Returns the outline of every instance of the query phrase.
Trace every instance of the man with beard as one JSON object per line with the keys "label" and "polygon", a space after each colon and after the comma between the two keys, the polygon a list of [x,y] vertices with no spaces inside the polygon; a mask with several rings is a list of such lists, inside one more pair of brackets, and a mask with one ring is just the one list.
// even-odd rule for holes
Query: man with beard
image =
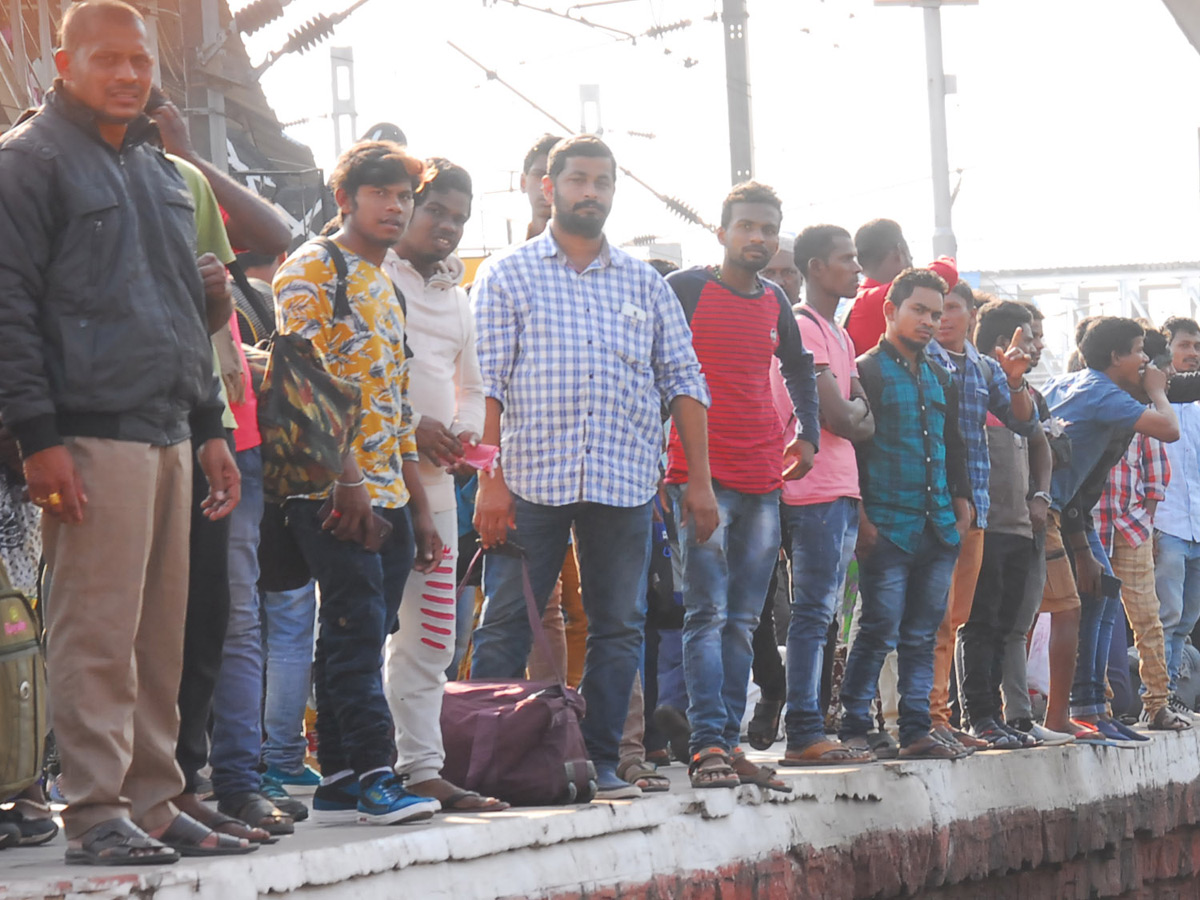
{"label": "man with beard", "polygon": [[[708,422],[710,462],[721,520],[711,538],[687,526],[680,538],[685,616],[683,633],[684,667],[689,697],[688,717],[692,727],[689,770],[693,787],[735,787],[743,781],[785,790],[770,769],[753,764],[737,749],[752,657],[752,639],[780,544],[779,496],[785,470],[790,478],[800,478],[811,469],[819,438],[818,405],[812,355],[805,350],[789,300],[775,285],[761,281],[758,274],[777,252],[782,205],[772,189],[753,181],[735,186],[724,201],[718,238],[726,250],[722,265],[673,273],[666,281],[678,295],[693,332],[692,341],[713,397]],[[665,480],[679,519],[691,475],[677,428],[671,431]],[[772,399],[770,371],[780,365],[796,420],[786,448]]]}
{"label": "man with beard", "polygon": [[482,580],[488,605],[475,636],[473,678],[515,678],[523,673],[531,641],[524,602],[521,551],[527,560],[535,599],[543,609],[563,564],[571,524],[575,526],[589,635],[581,691],[588,704],[582,730],[603,798],[638,796],[641,790],[617,777],[618,749],[643,642],[645,584],[649,564],[652,500],[656,491],[662,434],[659,415],[662,402],[668,404],[681,435],[694,480],[680,502],[698,537],[707,538],[716,527],[717,508],[709,474],[706,437],[708,393],[680,306],[655,270],[607,243],[602,230],[615,192],[616,165],[610,149],[596,137],[582,134],[555,145],[542,186],[553,213],[543,234],[487,262],[476,280],[473,301],[486,406],[483,442],[502,447],[502,463],[480,478],[474,522],[485,548],[512,542],[510,553],[488,555]]}

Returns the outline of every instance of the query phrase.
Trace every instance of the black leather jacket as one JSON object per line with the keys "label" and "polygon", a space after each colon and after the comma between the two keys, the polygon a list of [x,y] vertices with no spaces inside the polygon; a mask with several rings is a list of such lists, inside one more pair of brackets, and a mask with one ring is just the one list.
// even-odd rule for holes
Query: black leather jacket
{"label": "black leather jacket", "polygon": [[0,417],[17,438],[25,456],[61,442],[63,436],[100,437],[166,446],[194,436],[199,440],[222,436],[220,403],[204,313],[204,290],[196,263],[194,210],[186,184],[162,151],[146,142],[154,126],[144,117],[131,124],[119,152],[101,138],[92,113],[57,85],[37,112],[0,138]]}

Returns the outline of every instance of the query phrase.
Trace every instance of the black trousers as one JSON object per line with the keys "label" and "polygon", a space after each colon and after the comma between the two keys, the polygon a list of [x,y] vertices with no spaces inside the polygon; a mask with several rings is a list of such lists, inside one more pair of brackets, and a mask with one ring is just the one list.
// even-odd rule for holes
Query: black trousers
{"label": "black trousers", "polygon": [[[199,506],[208,493],[208,482],[197,462],[193,467],[193,490],[189,555],[189,576],[182,677],[179,691],[180,727],[176,756],[185,778],[185,792],[195,792],[199,781],[198,771],[207,763],[209,748],[208,735],[214,689],[220,668],[230,609],[230,594],[228,568],[229,517],[213,522],[203,515]],[[199,450],[193,441],[193,451]]]}
{"label": "black trousers", "polygon": [[957,631],[956,665],[960,674],[960,701],[962,705],[962,726],[967,727],[986,718],[1000,718],[1002,711],[1000,688],[1004,639],[1014,626],[1016,616],[1024,597],[1026,574],[1033,561],[1035,546],[1032,538],[1018,535],[986,532],[980,572],[969,618]]}

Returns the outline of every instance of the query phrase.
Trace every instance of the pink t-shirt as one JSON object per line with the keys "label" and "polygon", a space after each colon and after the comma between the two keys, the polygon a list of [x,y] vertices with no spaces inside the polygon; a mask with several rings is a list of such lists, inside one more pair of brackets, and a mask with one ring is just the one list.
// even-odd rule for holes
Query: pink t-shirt
{"label": "pink t-shirt", "polygon": [[[831,502],[841,497],[860,498],[856,457],[853,443],[822,428],[819,451],[815,457],[813,468],[803,479],[783,482],[782,499],[785,504],[797,506]],[[828,366],[835,377],[844,400],[850,398],[851,378],[857,376],[853,342],[843,328],[814,313],[814,317],[802,312],[796,316],[805,348],[812,352],[816,367]],[[795,433],[795,419],[791,401],[777,366],[773,366],[771,374],[773,398],[776,410],[784,427],[785,438],[790,441]]]}
{"label": "pink t-shirt", "polygon": [[236,310],[231,317],[231,327],[242,365],[242,371],[245,388],[246,401],[242,403],[229,402],[236,421],[234,435],[236,450],[241,451],[254,448],[261,445],[261,437],[257,421],[257,400],[251,384],[248,366],[244,351],[238,338],[240,334]]}

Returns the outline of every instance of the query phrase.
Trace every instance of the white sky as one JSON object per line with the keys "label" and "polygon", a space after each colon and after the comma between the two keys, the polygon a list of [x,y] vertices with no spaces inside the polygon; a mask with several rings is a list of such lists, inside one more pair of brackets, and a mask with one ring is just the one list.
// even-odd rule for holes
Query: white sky
{"label": "white sky", "polygon": [[[1200,59],[1159,0],[981,0],[978,5],[942,9],[945,70],[958,78],[958,94],[948,98],[950,168],[964,170],[953,217],[962,270],[1200,260]],[[659,40],[615,41],[605,33],[499,0],[371,0],[311,52],[282,58],[264,77],[263,86],[282,121],[329,114],[331,95],[329,46],[354,46],[359,133],[381,119],[401,125],[418,156],[445,155],[469,169],[476,187],[475,213],[462,248],[507,244],[506,219],[520,237],[528,217],[523,195],[507,193],[526,150],[552,124],[446,45],[452,40],[567,124],[580,128],[579,84],[599,84],[604,135],[620,162],[664,193],[678,196],[714,224],[730,183],[722,27],[703,18],[720,9],[720,0],[629,0],[583,11],[591,20],[638,34],[656,24],[691,18],[693,25]],[[876,215],[900,220],[919,261],[931,255],[932,210],[922,10],[874,7],[870,0],[748,0],[757,179],[773,185],[783,199],[785,231],[828,220],[852,230]],[[646,233],[683,243],[689,263],[717,259],[716,239],[676,218],[634,182],[621,179],[607,233],[615,243]],[[283,19],[247,40],[256,63],[310,15],[340,11],[350,0],[292,0]],[[316,117],[288,133],[309,144],[327,171],[334,160],[332,124]],[[528,0],[564,12],[571,0]],[[654,132],[654,141],[627,135],[628,130]]]}

